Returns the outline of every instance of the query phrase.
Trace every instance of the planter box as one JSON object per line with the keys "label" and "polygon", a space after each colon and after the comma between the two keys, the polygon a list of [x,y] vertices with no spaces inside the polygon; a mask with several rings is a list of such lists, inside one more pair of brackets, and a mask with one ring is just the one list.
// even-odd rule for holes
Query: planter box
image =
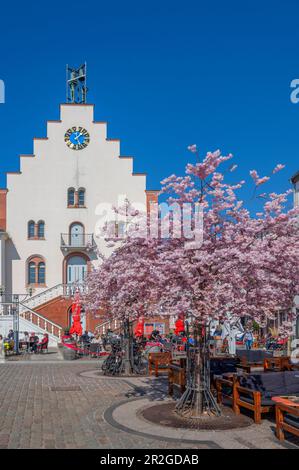
{"label": "planter box", "polygon": [[62,355],[64,360],[75,360],[77,356],[76,351],[72,349],[68,348],[64,346],[62,348]]}

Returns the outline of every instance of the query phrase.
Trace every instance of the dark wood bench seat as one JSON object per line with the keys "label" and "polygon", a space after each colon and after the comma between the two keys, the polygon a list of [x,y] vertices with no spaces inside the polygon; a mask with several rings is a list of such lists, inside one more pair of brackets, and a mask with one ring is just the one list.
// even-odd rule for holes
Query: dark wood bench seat
{"label": "dark wood bench seat", "polygon": [[215,377],[216,390],[217,394],[217,402],[220,404],[224,403],[223,402],[223,398],[227,399],[228,400],[233,403],[233,391],[234,385],[237,380],[237,375],[233,375],[229,378],[221,377]]}
{"label": "dark wood bench seat", "polygon": [[285,440],[285,431],[290,433],[296,436],[299,436],[299,407],[293,407],[282,404],[276,404],[276,435],[279,440]]}
{"label": "dark wood bench seat", "polygon": [[270,372],[255,374],[244,374],[238,377],[238,381],[234,384],[233,401],[233,408],[236,413],[240,413],[240,408],[245,408],[254,412],[254,419],[256,423],[260,423],[263,414],[274,410],[275,402],[271,399],[274,397],[288,395],[299,395],[299,374],[295,371],[285,371],[283,372]]}
{"label": "dark wood bench seat", "polygon": [[159,373],[162,369],[165,373],[169,371],[169,366],[171,359],[171,352],[158,352],[156,353],[150,353],[149,356],[148,361],[148,365],[149,375],[152,375],[154,372],[156,377],[158,377]]}
{"label": "dark wood bench seat", "polygon": [[183,394],[186,388],[186,360],[182,359],[179,361],[173,361],[169,364],[168,381],[168,392],[170,396],[173,396],[174,392],[174,387],[180,388],[179,389],[180,393]]}

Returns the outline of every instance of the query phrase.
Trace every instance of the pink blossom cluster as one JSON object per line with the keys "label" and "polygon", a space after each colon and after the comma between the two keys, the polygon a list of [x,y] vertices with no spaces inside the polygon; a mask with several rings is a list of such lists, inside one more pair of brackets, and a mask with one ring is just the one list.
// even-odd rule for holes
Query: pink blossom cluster
{"label": "pink blossom cluster", "polygon": [[[185,250],[185,236],[166,239],[134,236],[134,229],[109,257],[104,259],[99,268],[92,271],[87,278],[88,294],[85,300],[87,308],[93,311],[105,311],[108,318],[135,318],[141,313],[146,316],[159,315],[177,315],[182,312],[200,319],[223,318],[228,314],[251,318],[263,325],[280,311],[291,312],[295,295],[299,292],[299,273],[298,256],[299,250],[298,209],[288,210],[289,190],[282,194],[271,193],[263,195],[264,201],[263,208],[255,218],[238,197],[238,190],[244,186],[244,180],[231,185],[225,181],[225,175],[219,168],[222,163],[231,159],[232,155],[224,156],[218,151],[208,153],[201,163],[187,165],[185,176],[172,175],[162,181],[161,193],[167,194],[169,203],[176,201],[179,205],[185,202],[200,203],[204,213],[204,235],[202,245],[194,250]],[[264,184],[269,178],[261,178],[254,169],[250,174],[256,187]],[[278,172],[283,165],[277,165]]]}

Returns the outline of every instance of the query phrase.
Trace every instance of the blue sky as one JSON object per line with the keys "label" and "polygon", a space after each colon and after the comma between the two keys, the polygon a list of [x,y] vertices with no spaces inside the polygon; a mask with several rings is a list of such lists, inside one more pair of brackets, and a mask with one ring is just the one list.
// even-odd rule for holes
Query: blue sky
{"label": "blue sky", "polygon": [[285,163],[288,167],[271,181],[270,188],[279,191],[289,187],[289,177],[299,169],[299,106],[290,102],[290,81],[299,77],[298,30],[299,3],[294,0],[284,2],[273,0],[242,2],[216,0],[212,2],[163,0],[139,1],[59,1],[43,2],[4,3],[1,7],[0,45],[1,49],[0,77],[6,84],[6,104],[0,104],[0,186],[5,187],[5,171],[17,171],[19,167],[18,155],[32,153],[32,138],[46,136],[46,120],[59,119],[59,103],[65,102],[65,64],[79,65],[86,60],[88,64],[89,103],[95,103],[95,119],[108,121],[109,138],[121,138],[121,155],[134,155],[134,171],[148,173],[148,189],[157,189],[161,179],[172,173],[182,174],[186,163],[191,157],[185,147],[196,142],[201,153],[219,148],[225,153],[232,152],[239,167],[234,175],[235,179],[246,178],[249,170],[255,167],[263,177],[278,163]]}

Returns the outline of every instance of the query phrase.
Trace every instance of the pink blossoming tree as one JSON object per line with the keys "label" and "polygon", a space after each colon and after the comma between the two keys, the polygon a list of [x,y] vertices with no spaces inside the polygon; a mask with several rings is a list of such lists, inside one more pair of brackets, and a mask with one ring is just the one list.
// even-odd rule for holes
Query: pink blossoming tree
{"label": "pink blossoming tree", "polygon": [[[187,163],[185,176],[179,177],[173,175],[162,181],[162,193],[167,195],[169,204],[183,210],[186,204],[201,212],[203,217],[202,242],[189,245],[184,230],[184,215],[178,223],[172,213],[165,214],[164,219],[169,218],[174,235],[163,239],[161,227],[155,237],[150,236],[149,218],[146,222],[146,236],[138,236],[133,229],[109,258],[103,260],[102,265],[91,273],[87,281],[89,294],[86,299],[89,309],[96,310],[105,306],[108,317],[121,319],[136,318],[142,307],[144,315],[151,316],[160,312],[177,315],[182,312],[190,314],[201,324],[207,325],[212,318],[224,318],[229,314],[237,318],[247,316],[263,326],[280,311],[288,311],[291,317],[293,300],[299,289],[299,271],[297,259],[299,248],[298,209],[288,209],[288,191],[282,194],[270,193],[258,194],[258,189],[269,180],[268,176],[260,177],[254,169],[250,173],[254,186],[254,195],[263,202],[261,210],[253,216],[238,197],[238,192],[245,184],[244,180],[234,184],[226,182],[226,174],[235,170],[237,165],[233,165],[225,172],[220,172],[220,167],[231,159],[232,155],[224,156],[218,151],[209,153],[200,161],[196,145],[191,145],[188,150],[198,158],[198,163]],[[196,386],[193,384],[197,412],[201,413],[208,404],[204,401],[202,383],[205,365],[199,354]],[[273,175],[285,167],[280,164],[272,170]]]}

